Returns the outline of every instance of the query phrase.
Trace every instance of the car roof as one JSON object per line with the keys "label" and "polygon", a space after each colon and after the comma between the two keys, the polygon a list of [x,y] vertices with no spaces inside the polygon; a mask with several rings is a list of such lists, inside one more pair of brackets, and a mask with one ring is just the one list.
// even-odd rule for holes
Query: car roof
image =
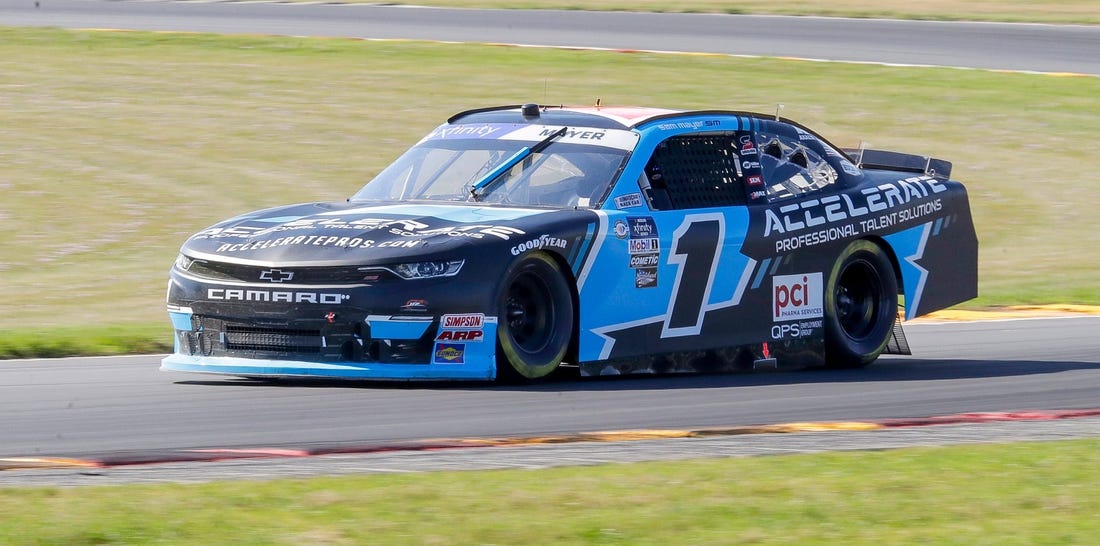
{"label": "car roof", "polygon": [[[527,104],[490,107],[464,111],[449,118],[447,123],[530,123],[536,121],[548,125],[566,125],[612,129],[631,129],[654,119],[694,113],[689,111],[647,107],[621,106],[602,106],[578,107],[559,105],[543,105]],[[724,112],[730,114],[737,114],[733,112]]]}
{"label": "car roof", "polygon": [[738,116],[757,119],[763,121],[778,121],[809,130],[800,124],[789,119],[752,112],[725,110],[680,110],[650,107],[624,106],[597,106],[580,107],[557,105],[539,105],[531,103],[523,105],[508,105],[474,109],[461,112],[448,119],[448,123],[531,123],[536,122],[547,125],[558,125],[613,129],[632,129],[653,121],[678,117],[705,115],[717,115]]}
{"label": "car roof", "polygon": [[575,107],[560,105],[541,105],[530,103],[522,105],[497,106],[463,111],[448,119],[448,124],[503,123],[528,124],[533,123],[556,126],[570,126],[603,129],[616,129],[631,130],[656,121],[693,116],[713,115],[742,117],[754,120],[759,123],[758,127],[774,131],[786,126],[782,131],[802,131],[810,134],[835,149],[839,149],[815,131],[797,122],[787,118],[753,112],[725,110],[678,110],[649,107],[621,106],[603,106]]}

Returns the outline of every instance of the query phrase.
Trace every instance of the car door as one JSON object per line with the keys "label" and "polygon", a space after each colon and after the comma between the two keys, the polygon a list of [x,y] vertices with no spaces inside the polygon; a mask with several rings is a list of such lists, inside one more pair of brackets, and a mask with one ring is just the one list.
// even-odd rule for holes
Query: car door
{"label": "car door", "polygon": [[704,350],[734,345],[742,340],[737,308],[754,266],[740,251],[748,224],[747,198],[739,138],[749,133],[738,131],[713,131],[674,134],[657,144],[638,179],[639,195],[629,194],[616,201],[616,208],[607,212],[610,234],[600,249],[601,257],[594,273],[598,290],[587,284],[582,289],[596,292],[592,298],[582,292],[581,358],[624,359]]}

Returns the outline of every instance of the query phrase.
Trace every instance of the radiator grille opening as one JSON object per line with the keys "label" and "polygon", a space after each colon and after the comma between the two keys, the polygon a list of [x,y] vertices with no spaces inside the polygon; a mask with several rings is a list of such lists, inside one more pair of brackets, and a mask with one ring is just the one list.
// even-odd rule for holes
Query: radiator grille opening
{"label": "radiator grille opening", "polygon": [[298,353],[320,353],[322,349],[321,335],[319,330],[301,329],[285,329],[232,325],[226,324],[225,329],[225,345],[227,350],[234,351],[252,351]]}

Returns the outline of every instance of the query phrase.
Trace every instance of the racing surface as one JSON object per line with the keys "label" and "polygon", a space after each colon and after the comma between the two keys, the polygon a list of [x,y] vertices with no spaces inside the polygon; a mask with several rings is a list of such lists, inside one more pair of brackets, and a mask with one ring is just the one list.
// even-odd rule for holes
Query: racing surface
{"label": "racing surface", "polygon": [[1086,317],[963,323],[914,323],[907,328],[914,357],[887,357],[863,370],[768,373],[716,376],[676,376],[555,381],[527,386],[450,384],[420,385],[332,382],[263,382],[157,371],[160,356],[7,361],[0,364],[0,457],[76,457],[129,451],[245,447],[304,449],[320,447],[357,449],[417,439],[546,435],[622,429],[702,428],[807,421],[869,420],[976,412],[1097,408],[1100,379],[1100,317]]}
{"label": "racing surface", "polygon": [[0,0],[0,25],[275,34],[283,35],[486,42],[555,46],[715,53],[1050,72],[1064,72],[1100,75],[1100,27],[1059,25],[979,23],[696,14],[554,11],[420,9],[390,6],[213,2],[67,0]]}

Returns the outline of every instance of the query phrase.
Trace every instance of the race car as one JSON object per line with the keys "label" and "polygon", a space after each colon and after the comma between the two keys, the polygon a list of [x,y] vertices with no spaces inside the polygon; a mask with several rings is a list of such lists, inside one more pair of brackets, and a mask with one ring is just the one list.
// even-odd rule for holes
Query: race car
{"label": "race car", "polygon": [[554,107],[527,104],[471,110],[457,114],[429,133],[346,201],[292,205],[243,214],[198,232],[185,242],[170,273],[166,304],[175,333],[175,352],[162,360],[162,369],[250,377],[309,377],[384,380],[536,380],[560,368],[590,375],[865,366],[884,353],[909,354],[900,322],[971,299],[977,295],[977,242],[964,185],[951,179],[949,161],[891,151],[840,149],[803,125],[777,116],[731,111],[687,111],[626,107]]}

